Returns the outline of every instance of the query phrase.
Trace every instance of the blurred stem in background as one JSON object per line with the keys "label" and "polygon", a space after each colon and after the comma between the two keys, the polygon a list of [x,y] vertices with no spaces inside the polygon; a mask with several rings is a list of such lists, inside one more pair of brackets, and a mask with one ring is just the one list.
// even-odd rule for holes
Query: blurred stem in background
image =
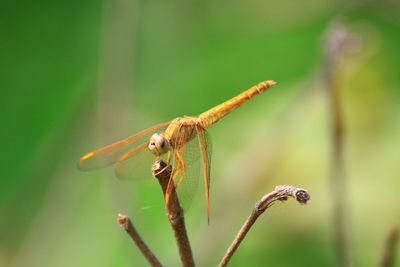
{"label": "blurred stem in background", "polygon": [[384,244],[383,252],[380,266],[383,267],[390,267],[394,266],[395,261],[396,247],[400,230],[399,226],[395,225],[389,232]]}
{"label": "blurred stem in background", "polygon": [[[97,96],[97,108],[96,133],[101,133],[101,138],[109,139],[106,137],[120,138],[121,132],[128,132],[132,121],[132,90],[135,79],[134,71],[135,53],[136,22],[138,15],[138,5],[137,1],[112,1],[106,0],[103,4],[103,17],[101,29],[101,42],[99,54],[100,61],[98,73]],[[105,142],[100,139],[101,143]]]}
{"label": "blurred stem in background", "polygon": [[334,228],[333,233],[337,256],[337,262],[338,266],[352,266],[352,261],[350,251],[350,232],[348,228],[349,222],[347,196],[347,186],[344,157],[344,146],[345,130],[339,91],[340,87],[340,78],[341,60],[344,53],[354,48],[357,40],[349,31],[346,25],[341,21],[334,20],[327,29],[324,44],[324,55],[325,63],[324,74],[325,86],[327,91],[329,104],[331,148],[330,169],[330,183],[332,194]]}

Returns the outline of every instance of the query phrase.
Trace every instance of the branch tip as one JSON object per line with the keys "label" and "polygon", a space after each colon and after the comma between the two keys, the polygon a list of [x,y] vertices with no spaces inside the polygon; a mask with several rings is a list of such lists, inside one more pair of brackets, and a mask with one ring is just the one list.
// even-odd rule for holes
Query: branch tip
{"label": "branch tip", "polygon": [[265,195],[258,201],[256,205],[256,209],[262,212],[273,204],[277,200],[281,201],[285,201],[289,198],[287,197],[292,197],[296,200],[301,204],[306,204],[309,199],[310,201],[310,196],[306,190],[304,189],[288,185],[279,185],[275,187],[274,191],[271,192]]}
{"label": "branch tip", "polygon": [[306,204],[309,199],[310,201],[310,196],[305,189],[295,187],[287,185],[277,185],[273,191],[263,196],[260,200],[256,202],[255,207],[253,211],[241,228],[230,246],[219,264],[219,267],[226,266],[237,249],[259,216],[269,207],[276,201],[284,201],[291,197],[295,199],[301,204]]}
{"label": "branch tip", "polygon": [[301,204],[305,204],[310,200],[310,196],[307,191],[303,189],[300,189],[295,192],[295,199]]}
{"label": "branch tip", "polygon": [[125,228],[126,230],[128,222],[129,218],[127,215],[120,213],[117,216],[117,220],[121,227]]}
{"label": "branch tip", "polygon": [[145,258],[147,259],[151,266],[153,266],[157,267],[162,266],[155,255],[153,253],[147,245],[142,239],[139,234],[134,227],[130,219],[127,215],[120,213],[117,216],[117,221],[119,224],[126,232],[131,238],[137,246]]}

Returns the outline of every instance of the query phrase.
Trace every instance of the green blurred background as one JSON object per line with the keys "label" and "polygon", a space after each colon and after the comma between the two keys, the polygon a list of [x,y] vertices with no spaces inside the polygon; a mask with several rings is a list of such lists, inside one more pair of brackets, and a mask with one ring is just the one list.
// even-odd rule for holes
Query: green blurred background
{"label": "green blurred background", "polygon": [[308,189],[311,195],[309,205],[301,206],[292,200],[273,206],[256,224],[232,260],[231,266],[335,266],[335,256],[332,238],[332,207],[329,184],[329,128],[328,103],[323,81],[323,37],[332,20],[345,20],[361,38],[358,49],[341,60],[339,83],[346,131],[345,147],[349,213],[347,224],[351,232],[351,245],[354,262],[357,266],[376,266],[383,248],[383,242],[390,227],[399,221],[400,91],[400,6],[398,1],[291,1],[287,0],[273,1],[128,1],[58,1],[4,1],[0,10],[0,119],[4,123],[1,131],[0,244],[0,266],[142,266],[148,264],[115,220],[118,212],[128,213],[142,236],[162,262],[168,266],[179,266],[179,259],[172,232],[166,219],[160,190],[153,179],[123,182],[115,179],[112,168],[86,173],[77,171],[76,162],[84,153],[135,133],[150,126],[184,115],[197,115],[263,80],[275,79],[279,85],[248,103],[209,129],[213,142],[211,201],[212,208],[211,223],[207,224],[203,192],[199,191],[185,219],[198,266],[215,266],[258,199],[279,184],[289,184]]}

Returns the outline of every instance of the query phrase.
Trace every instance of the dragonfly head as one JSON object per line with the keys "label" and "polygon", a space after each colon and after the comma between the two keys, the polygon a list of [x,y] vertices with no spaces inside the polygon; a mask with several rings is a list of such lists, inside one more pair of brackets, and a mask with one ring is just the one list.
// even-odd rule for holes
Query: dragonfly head
{"label": "dragonfly head", "polygon": [[167,139],[164,135],[157,133],[156,133],[152,135],[149,141],[148,147],[149,149],[154,155],[159,156],[165,154],[169,149],[169,144]]}

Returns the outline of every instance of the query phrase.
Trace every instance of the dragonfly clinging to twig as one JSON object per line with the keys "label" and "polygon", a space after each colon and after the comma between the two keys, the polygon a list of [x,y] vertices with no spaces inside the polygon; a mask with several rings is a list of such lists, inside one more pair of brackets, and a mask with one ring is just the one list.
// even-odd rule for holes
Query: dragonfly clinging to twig
{"label": "dragonfly clinging to twig", "polygon": [[[165,198],[166,203],[168,203],[170,193],[174,185],[178,190],[179,195],[179,188],[196,188],[192,185],[197,182],[200,172],[198,166],[202,166],[203,179],[205,190],[206,204],[209,217],[210,215],[209,190],[210,184],[211,142],[209,135],[206,129],[234,110],[254,97],[265,91],[276,84],[276,81],[269,80],[260,83],[243,92],[235,97],[202,113],[197,117],[186,116],[176,118],[172,120],[152,127],[128,138],[104,147],[83,156],[78,163],[78,168],[82,170],[91,170],[115,164],[116,176],[123,179],[135,176],[136,169],[140,167],[139,159],[146,157],[154,161],[164,158],[168,164],[172,165],[173,170],[166,193]],[[147,166],[150,174],[151,166]]]}

